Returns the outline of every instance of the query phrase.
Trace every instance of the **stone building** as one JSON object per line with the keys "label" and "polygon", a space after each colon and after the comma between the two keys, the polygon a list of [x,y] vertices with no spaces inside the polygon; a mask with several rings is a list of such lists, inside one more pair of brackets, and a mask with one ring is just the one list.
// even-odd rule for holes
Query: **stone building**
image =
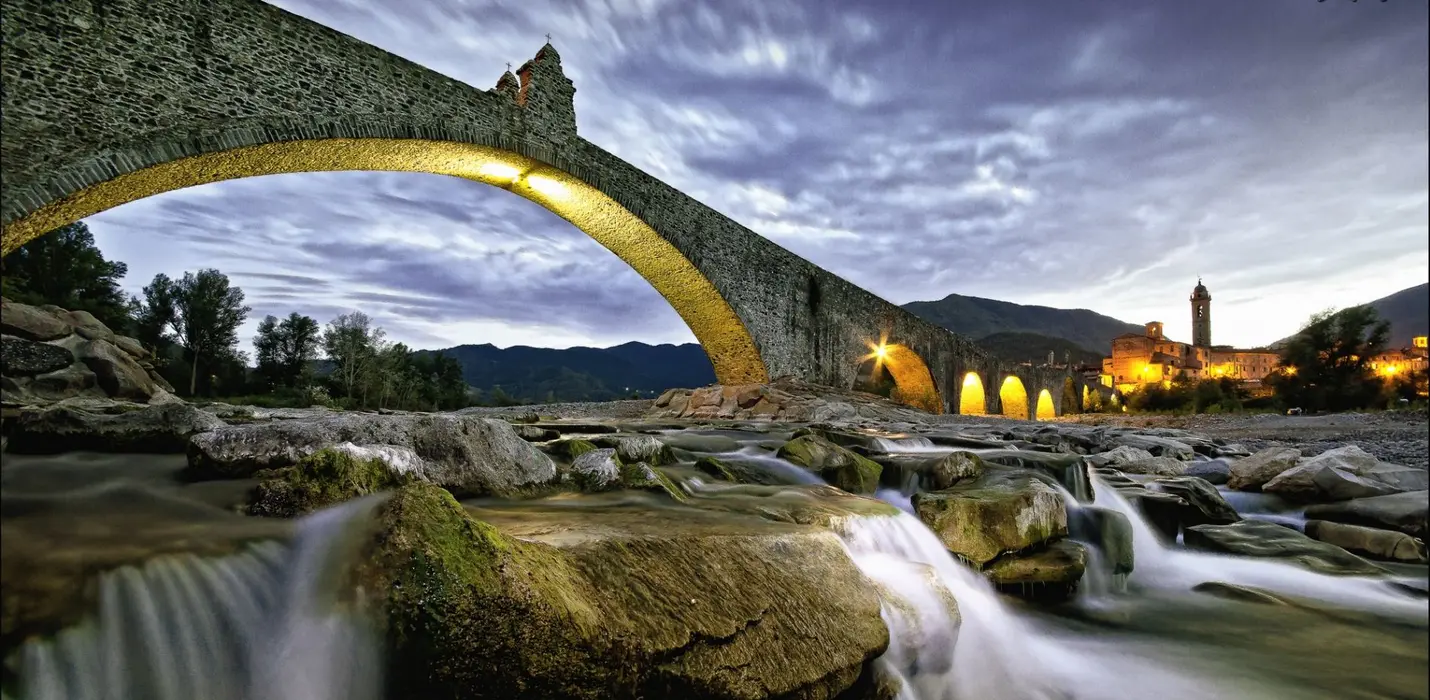
{"label": "stone building", "polygon": [[1427,348],[1427,336],[1416,336],[1409,347],[1388,350],[1372,358],[1368,365],[1375,373],[1389,378],[1411,375],[1426,371],[1430,366],[1430,348]]}
{"label": "stone building", "polygon": [[1279,363],[1279,354],[1264,348],[1246,349],[1211,345],[1211,295],[1200,278],[1190,297],[1193,334],[1193,343],[1186,343],[1169,339],[1164,334],[1162,321],[1147,322],[1144,334],[1130,333],[1113,338],[1110,356],[1103,359],[1100,383],[1125,392],[1150,383],[1166,383],[1181,377],[1193,380],[1224,377],[1252,384],[1259,384]]}

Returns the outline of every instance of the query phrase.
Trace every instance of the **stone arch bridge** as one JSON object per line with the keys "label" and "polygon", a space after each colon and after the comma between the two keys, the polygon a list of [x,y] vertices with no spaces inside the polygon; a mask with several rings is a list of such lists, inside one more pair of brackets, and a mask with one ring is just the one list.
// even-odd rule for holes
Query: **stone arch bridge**
{"label": "stone arch bridge", "polygon": [[549,43],[515,73],[506,72],[491,90],[477,89],[258,0],[4,0],[0,69],[3,85],[0,149],[2,254],[54,228],[143,197],[208,182],[274,173],[350,170],[414,171],[453,175],[509,190],[541,204],[579,227],[632,266],[672,304],[705,348],[721,384],[756,383],[787,375],[838,388],[852,386],[860,363],[873,354],[890,369],[903,400],[935,412],[988,412],[1027,418],[1063,413],[1065,384],[1071,380],[1074,406],[1093,389],[1067,372],[1013,365],[812,264],[576,135],[572,85]]}

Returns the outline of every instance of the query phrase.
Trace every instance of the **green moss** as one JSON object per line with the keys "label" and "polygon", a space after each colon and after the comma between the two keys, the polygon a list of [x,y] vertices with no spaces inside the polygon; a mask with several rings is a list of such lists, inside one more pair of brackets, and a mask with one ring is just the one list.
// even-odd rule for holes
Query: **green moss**
{"label": "green moss", "polygon": [[881,465],[817,435],[810,434],[793,439],[779,449],[777,456],[816,473],[828,483],[851,493],[872,494],[877,488],[882,471]]}
{"label": "green moss", "polygon": [[647,490],[667,493],[671,498],[684,503],[687,499],[684,492],[665,474],[658,469],[641,462],[633,464],[621,464],[621,481],[625,488]]}
{"label": "green moss", "polygon": [[598,698],[606,694],[622,665],[601,660],[608,649],[592,641],[601,622],[591,601],[595,594],[559,551],[544,545],[517,541],[468,515],[448,492],[427,483],[412,483],[399,490],[382,508],[377,536],[356,574],[362,590],[376,595],[383,603],[382,625],[387,647],[387,698],[550,697]]}
{"label": "green moss", "polygon": [[362,459],[334,449],[324,449],[306,457],[294,466],[275,470],[266,470],[257,474],[261,480],[252,493],[247,511],[251,515],[273,517],[296,517],[337,503],[399,486],[413,479],[395,472],[381,458]]}
{"label": "green moss", "polygon": [[554,443],[551,447],[553,451],[559,456],[563,456],[569,460],[573,460],[582,454],[597,449],[596,445],[589,441],[580,439],[569,439]]}
{"label": "green moss", "polygon": [[698,459],[694,464],[695,468],[708,475],[713,478],[739,484],[740,480],[735,473],[731,471],[730,467],[719,459],[712,457],[706,456]]}

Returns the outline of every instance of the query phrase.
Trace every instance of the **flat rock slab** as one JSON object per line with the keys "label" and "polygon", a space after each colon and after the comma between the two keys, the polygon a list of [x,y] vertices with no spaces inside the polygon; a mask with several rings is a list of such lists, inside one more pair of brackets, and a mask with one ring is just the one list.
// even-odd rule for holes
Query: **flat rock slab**
{"label": "flat rock slab", "polygon": [[225,427],[223,421],[188,404],[180,402],[152,405],[107,402],[89,409],[75,405],[58,404],[42,409],[25,411],[14,421],[8,449],[18,453],[45,454],[75,451],[146,453],[183,453],[191,436]]}
{"label": "flat rock slab", "polygon": [[1069,598],[1076,590],[1077,585],[1085,573],[1087,564],[1087,552],[1083,545],[1071,540],[1061,539],[1040,550],[1029,553],[1000,557],[983,570],[983,575],[1001,591],[1032,600],[1047,602]]}
{"label": "flat rock slab", "polygon": [[1184,533],[1184,543],[1190,548],[1252,557],[1280,559],[1317,572],[1334,575],[1376,576],[1387,574],[1386,570],[1348,552],[1340,547],[1315,540],[1292,529],[1264,521],[1245,520],[1228,525],[1200,525],[1187,528]]}
{"label": "flat rock slab", "polygon": [[348,443],[359,446],[390,446],[410,449],[417,462],[392,467],[416,472],[419,478],[464,495],[516,495],[529,488],[551,483],[557,472],[551,459],[516,433],[512,425],[503,420],[465,415],[442,414],[418,415],[337,414],[310,420],[287,421],[230,426],[195,437],[189,446],[189,471],[194,478],[247,478],[259,470],[289,467],[316,451]]}
{"label": "flat rock slab", "polygon": [[1427,563],[1426,543],[1421,540],[1401,532],[1319,520],[1308,520],[1304,531],[1309,537],[1341,547],[1353,553],[1374,559],[1419,564]]}
{"label": "flat rock slab", "polygon": [[1427,523],[1430,519],[1430,491],[1412,491],[1403,493],[1354,499],[1338,503],[1309,506],[1306,510],[1306,517],[1316,519],[1395,530],[1423,540],[1427,537]]}

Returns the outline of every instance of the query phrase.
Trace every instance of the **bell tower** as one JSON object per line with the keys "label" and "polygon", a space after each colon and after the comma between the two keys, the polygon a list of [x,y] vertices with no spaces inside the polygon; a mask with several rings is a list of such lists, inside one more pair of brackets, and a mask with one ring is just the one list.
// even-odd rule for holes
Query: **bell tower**
{"label": "bell tower", "polygon": [[1209,348],[1211,344],[1211,316],[1210,311],[1211,297],[1207,289],[1199,277],[1198,282],[1190,297],[1192,316],[1192,346],[1202,348]]}

